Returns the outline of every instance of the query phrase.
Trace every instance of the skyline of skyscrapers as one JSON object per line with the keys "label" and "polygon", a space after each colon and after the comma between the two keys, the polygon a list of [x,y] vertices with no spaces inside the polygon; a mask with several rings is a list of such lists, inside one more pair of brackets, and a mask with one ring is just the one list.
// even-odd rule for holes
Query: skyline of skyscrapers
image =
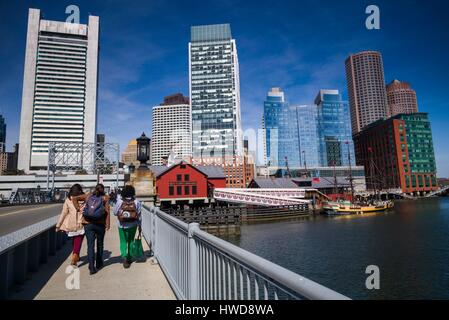
{"label": "skyline of skyscrapers", "polygon": [[29,9],[25,60],[20,131],[19,168],[27,172],[46,169],[48,161],[48,142],[87,142],[94,143],[96,138],[97,110],[97,83],[99,40],[99,18],[95,16],[89,16],[87,25],[46,20],[42,19],[40,9]]}
{"label": "skyline of skyscrapers", "polygon": [[298,105],[289,104],[285,98],[285,93],[279,88],[272,88],[268,93],[264,105],[263,125],[264,135],[264,150],[268,167],[287,167],[296,168],[336,166],[348,166],[351,158],[351,164],[355,163],[348,103],[343,101],[338,90],[320,90],[314,104]]}
{"label": "skyline of skyscrapers", "polygon": [[382,56],[379,52],[373,51],[364,51],[356,54],[352,54],[346,59],[345,64],[348,92],[351,114],[352,131],[353,135],[357,133],[370,124],[378,120],[387,118],[388,112],[388,108],[383,63]]}
{"label": "skyline of skyscrapers", "polygon": [[[98,50],[99,44],[99,17],[90,16],[87,25],[43,20],[39,9],[29,9],[29,15],[24,78],[20,138],[19,168],[27,172],[46,169],[48,143],[54,141],[69,142],[95,142],[96,126]],[[347,166],[349,157],[355,160],[352,136],[378,120],[404,113],[416,113],[418,109],[415,92],[408,83],[395,80],[386,86],[381,52],[364,51],[349,56],[345,62],[349,103],[343,101],[339,90],[320,90],[314,104],[300,105],[289,104],[280,88],[272,88],[264,103],[265,154],[270,166],[312,167],[317,166]],[[241,122],[239,68],[236,41],[232,36],[230,24],[192,26],[189,47],[189,85],[190,99],[183,97],[182,103],[175,103],[179,96],[171,96],[153,110],[153,164],[162,164],[162,158],[167,157],[172,150],[181,157],[192,156],[202,159],[231,157],[235,159],[243,155],[243,132]],[[182,150],[175,151],[166,138],[177,130],[190,131],[184,138]],[[170,110],[176,114],[179,110],[183,115],[179,127],[180,118],[169,113],[158,118],[157,112],[169,106],[173,109],[175,105],[184,106],[178,110]],[[182,127],[187,116],[190,123]]]}
{"label": "skyline of skyscrapers", "polygon": [[400,114],[405,114],[418,113],[418,106],[416,92],[411,87],[409,83],[396,80],[394,80],[386,86],[387,97],[388,103],[388,110],[389,116],[394,116]]}
{"label": "skyline of skyscrapers", "polygon": [[236,43],[231,34],[230,24],[191,26],[191,40],[189,44],[189,87],[192,115],[192,142],[193,156],[200,158],[223,158],[239,156],[243,155],[243,143],[240,106],[240,91],[239,68]]}
{"label": "skyline of skyscrapers", "polygon": [[153,107],[152,120],[151,161],[152,165],[161,165],[165,162],[163,158],[168,158],[172,153],[181,159],[186,160],[192,156],[191,123],[191,115],[190,111],[189,98],[185,97],[181,94],[175,94],[165,98],[163,103],[158,106]]}

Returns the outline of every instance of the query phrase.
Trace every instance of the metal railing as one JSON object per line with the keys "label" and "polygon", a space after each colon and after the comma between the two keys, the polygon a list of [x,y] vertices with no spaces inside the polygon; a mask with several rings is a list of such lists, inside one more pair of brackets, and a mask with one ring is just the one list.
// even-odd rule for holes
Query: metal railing
{"label": "metal railing", "polygon": [[25,283],[28,273],[37,271],[40,265],[48,262],[48,256],[54,256],[57,250],[61,249],[67,239],[65,234],[55,232],[55,227],[58,216],[47,219],[0,237],[0,300],[7,299],[10,294],[10,289],[16,284],[20,285]]}
{"label": "metal railing", "polygon": [[187,224],[169,215],[154,207],[143,206],[142,223],[143,234],[174,291],[178,299],[201,300],[268,300],[307,299],[344,300],[349,298],[258,256],[240,248],[201,230],[198,223]]}

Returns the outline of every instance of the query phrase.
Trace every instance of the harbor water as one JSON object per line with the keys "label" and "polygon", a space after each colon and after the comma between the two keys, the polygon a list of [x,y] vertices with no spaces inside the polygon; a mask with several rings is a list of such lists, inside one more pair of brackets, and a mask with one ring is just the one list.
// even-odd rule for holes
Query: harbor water
{"label": "harbor water", "polygon": [[[387,212],[360,216],[343,216],[337,217],[317,216],[296,220],[242,225],[240,234],[223,236],[227,240],[245,249],[354,299],[449,299],[449,198],[433,198],[414,201],[397,201],[394,209]],[[368,290],[366,286],[366,268],[373,265],[380,268],[380,290]]]}

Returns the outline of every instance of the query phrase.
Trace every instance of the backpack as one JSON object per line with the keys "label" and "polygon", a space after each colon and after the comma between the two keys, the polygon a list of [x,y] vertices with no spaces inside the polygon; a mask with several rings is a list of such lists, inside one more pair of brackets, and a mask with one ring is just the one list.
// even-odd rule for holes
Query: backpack
{"label": "backpack", "polygon": [[135,221],[139,219],[137,211],[137,208],[135,203],[134,200],[123,200],[123,202],[120,207],[118,215],[118,218],[120,222],[131,222]]}
{"label": "backpack", "polygon": [[101,221],[104,219],[105,215],[105,207],[103,202],[103,197],[98,197],[94,195],[93,195],[89,197],[88,196],[83,214],[84,218],[88,221],[92,221],[94,222]]}

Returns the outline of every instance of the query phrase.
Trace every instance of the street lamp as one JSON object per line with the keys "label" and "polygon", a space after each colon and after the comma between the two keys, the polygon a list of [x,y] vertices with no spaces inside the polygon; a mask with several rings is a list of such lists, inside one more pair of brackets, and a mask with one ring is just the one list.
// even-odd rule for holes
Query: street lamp
{"label": "street lamp", "polygon": [[148,166],[147,162],[149,159],[150,146],[150,142],[151,140],[147,137],[146,136],[144,132],[140,137],[136,139],[137,143],[137,159],[140,163],[139,169],[148,169]]}

